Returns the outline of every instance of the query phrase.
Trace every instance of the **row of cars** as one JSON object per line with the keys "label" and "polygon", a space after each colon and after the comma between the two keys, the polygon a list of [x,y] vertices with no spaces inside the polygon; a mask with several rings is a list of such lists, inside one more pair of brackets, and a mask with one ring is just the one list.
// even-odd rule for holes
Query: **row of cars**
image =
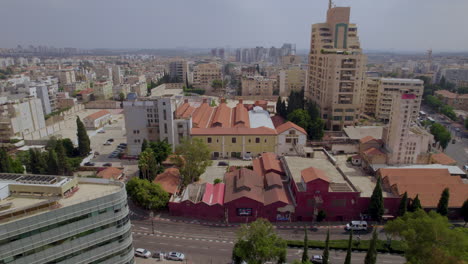
{"label": "row of cars", "polygon": [[135,251],[135,256],[146,258],[150,258],[151,257],[157,260],[167,259],[168,260],[181,261],[185,260],[185,256],[183,253],[177,252],[170,252],[166,253],[157,251],[157,252],[152,253],[148,250],[143,248],[137,248]]}
{"label": "row of cars", "polygon": [[116,150],[115,150],[107,157],[111,158],[115,158],[119,157],[120,154],[126,149],[127,145],[126,143],[121,143],[117,146]]}

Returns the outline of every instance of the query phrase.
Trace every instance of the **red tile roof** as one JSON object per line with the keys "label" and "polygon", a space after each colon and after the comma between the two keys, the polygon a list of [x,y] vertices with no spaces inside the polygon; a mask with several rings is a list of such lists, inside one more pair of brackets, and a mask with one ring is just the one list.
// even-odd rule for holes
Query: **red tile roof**
{"label": "red tile roof", "polygon": [[91,120],[95,120],[106,115],[110,115],[111,113],[109,111],[105,110],[101,110],[88,116],[83,119]]}
{"label": "red tile roof", "polygon": [[435,95],[440,95],[447,98],[454,99],[457,97],[457,94],[451,92],[447,90],[441,90],[434,92],[437,94]]}
{"label": "red tile roof", "polygon": [[263,173],[266,173],[274,171],[278,173],[283,173],[284,175],[284,171],[282,168],[281,163],[276,154],[269,152],[265,152],[267,153],[262,153],[261,156],[260,160],[262,165],[263,170],[262,168]]}
{"label": "red tile roof", "polygon": [[234,114],[233,123],[233,127],[250,127],[250,123],[249,118],[248,111],[244,105],[240,103],[238,103],[235,108],[233,112]]}
{"label": "red tile roof", "polygon": [[223,205],[224,201],[225,185],[224,183],[213,184],[209,183],[205,183],[205,190],[203,196],[202,201],[207,204],[210,205],[218,204]]}
{"label": "red tile roof", "polygon": [[448,169],[393,169],[385,168],[378,171],[382,178],[384,183],[389,185],[392,189],[396,190],[398,195],[403,195],[405,191],[412,200],[418,194],[423,207],[430,208],[436,208],[442,192],[445,188],[449,188],[450,196],[449,203],[449,207],[454,208],[460,208],[464,202],[468,197],[468,184],[464,184],[462,180],[459,176],[451,176]]}
{"label": "red tile roof", "polygon": [[307,132],[301,127],[292,122],[289,121],[277,127],[276,128],[276,129],[278,133],[282,133],[292,128],[293,128],[306,135],[307,135]]}
{"label": "red tile roof", "polygon": [[231,127],[231,119],[232,115],[231,114],[231,108],[226,105],[226,103],[221,103],[217,108],[216,106],[215,111],[210,127],[214,127],[219,128],[217,127],[223,128],[227,128]]}
{"label": "red tile roof", "polygon": [[155,183],[159,183],[164,190],[169,193],[172,194],[176,193],[179,185],[181,181],[180,173],[178,169],[176,168],[167,168],[164,172],[156,176],[156,177],[153,182]]}
{"label": "red tile roof", "polygon": [[375,138],[371,136],[368,136],[364,137],[360,139],[360,143],[364,143],[363,144],[373,140],[375,140]]}
{"label": "red tile roof", "polygon": [[234,128],[215,128],[217,129],[209,128],[192,128],[191,130],[191,134],[194,135],[275,135],[278,133],[274,130],[266,127],[250,128],[245,128],[238,127]]}
{"label": "red tile roof", "polygon": [[364,151],[363,154],[367,156],[386,155],[382,151],[378,149],[373,147],[374,148],[370,148]]}
{"label": "red tile roof", "polygon": [[121,169],[113,167],[109,167],[102,170],[97,173],[97,176],[104,179],[113,179],[117,180],[118,179],[122,176],[123,172],[123,169]]}
{"label": "red tile roof", "polygon": [[235,200],[246,197],[263,204],[264,203],[263,190],[263,182],[261,177],[253,171],[245,168],[239,169],[225,174],[225,185],[226,183],[224,203],[228,203]]}
{"label": "red tile roof", "polygon": [[432,154],[431,157],[431,162],[436,164],[449,165],[456,165],[457,161],[453,159],[449,156],[444,153],[438,153],[436,154]]}
{"label": "red tile roof", "polygon": [[305,183],[307,183],[314,180],[319,179],[323,180],[327,182],[331,182],[330,180],[325,174],[322,170],[312,167],[310,167],[301,171],[301,175]]}
{"label": "red tile roof", "polygon": [[286,121],[283,117],[279,115],[276,115],[271,118],[271,119],[275,128],[276,128],[281,125],[285,123]]}
{"label": "red tile roof", "polygon": [[94,90],[90,88],[87,88],[87,89],[77,92],[77,96],[78,95],[90,94],[94,92]]}

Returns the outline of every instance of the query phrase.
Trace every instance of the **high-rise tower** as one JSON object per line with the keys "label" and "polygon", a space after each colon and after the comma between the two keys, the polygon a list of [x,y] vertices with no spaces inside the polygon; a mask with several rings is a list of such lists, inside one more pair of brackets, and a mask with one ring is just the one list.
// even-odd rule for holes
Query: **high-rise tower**
{"label": "high-rise tower", "polygon": [[326,122],[327,129],[340,130],[346,125],[354,125],[359,118],[361,110],[361,101],[366,61],[366,56],[362,52],[357,34],[357,29],[356,25],[349,22],[350,12],[350,7],[333,7],[330,0],[326,22],[312,25],[312,33],[309,59],[308,82],[308,87],[306,87],[306,97],[316,102],[321,112],[322,117]]}

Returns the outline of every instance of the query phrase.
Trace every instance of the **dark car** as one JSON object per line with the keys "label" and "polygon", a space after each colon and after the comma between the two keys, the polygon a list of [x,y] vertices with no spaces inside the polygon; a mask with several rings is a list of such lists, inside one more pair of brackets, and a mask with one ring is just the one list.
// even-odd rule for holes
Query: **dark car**
{"label": "dark car", "polygon": [[93,166],[96,164],[92,162],[87,162],[83,165],[88,166]]}
{"label": "dark car", "polygon": [[218,161],[218,166],[228,166],[228,163],[224,161],[220,161],[219,163]]}
{"label": "dark car", "polygon": [[115,139],[111,138],[106,141],[110,142],[114,142],[114,140]]}
{"label": "dark car", "polygon": [[101,166],[107,167],[111,167],[113,165],[110,163],[105,163]]}

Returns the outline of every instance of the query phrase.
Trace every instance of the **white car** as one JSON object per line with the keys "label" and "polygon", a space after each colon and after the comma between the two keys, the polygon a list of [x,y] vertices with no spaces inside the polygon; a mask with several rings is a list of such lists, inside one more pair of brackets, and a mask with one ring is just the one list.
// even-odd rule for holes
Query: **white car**
{"label": "white car", "polygon": [[246,161],[251,161],[252,159],[252,157],[248,155],[244,155],[246,156],[243,156],[243,160]]}
{"label": "white car", "polygon": [[179,261],[183,261],[185,258],[184,254],[177,252],[169,252],[168,254],[167,252],[166,259],[171,260]]}
{"label": "white car", "polygon": [[314,264],[321,264],[323,263],[323,259],[322,255],[315,255],[309,260]]}
{"label": "white car", "polygon": [[357,231],[361,230],[366,231],[368,227],[367,222],[365,221],[352,221],[346,225],[345,230],[348,231],[350,230]]}
{"label": "white car", "polygon": [[135,256],[146,258],[152,257],[151,256],[151,252],[148,250],[141,248],[137,248],[135,251]]}

